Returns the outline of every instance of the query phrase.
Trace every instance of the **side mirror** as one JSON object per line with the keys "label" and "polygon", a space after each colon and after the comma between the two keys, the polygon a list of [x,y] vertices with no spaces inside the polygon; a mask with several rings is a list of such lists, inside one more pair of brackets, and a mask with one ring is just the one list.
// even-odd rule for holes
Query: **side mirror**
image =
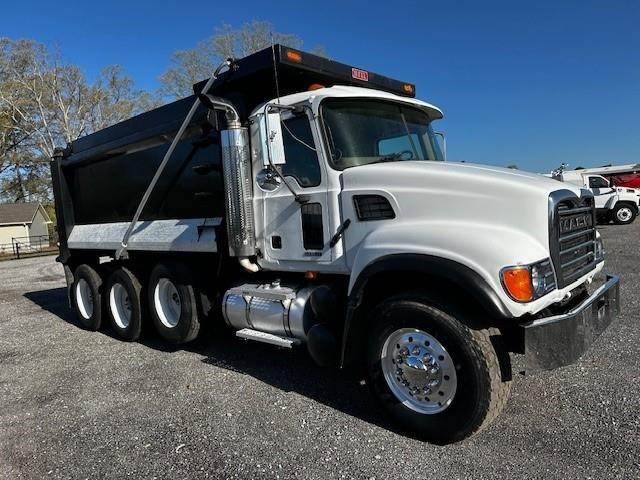
{"label": "side mirror", "polygon": [[277,165],[286,163],[285,156],[281,121],[279,113],[268,113],[263,116],[264,128],[261,124],[260,132],[263,148],[263,162],[264,166]]}
{"label": "side mirror", "polygon": [[443,160],[447,161],[447,151],[446,138],[444,132],[434,132],[435,137],[440,139],[441,140],[437,142],[441,152],[443,156]]}

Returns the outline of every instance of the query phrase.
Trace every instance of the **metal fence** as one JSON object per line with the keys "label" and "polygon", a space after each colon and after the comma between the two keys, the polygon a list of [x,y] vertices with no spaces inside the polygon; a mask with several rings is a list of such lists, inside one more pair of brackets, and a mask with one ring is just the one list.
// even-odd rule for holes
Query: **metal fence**
{"label": "metal fence", "polygon": [[0,244],[0,257],[7,258],[5,257],[19,258],[30,255],[43,253],[44,252],[57,250],[57,238],[53,235],[42,235],[38,236],[12,237],[11,243]]}

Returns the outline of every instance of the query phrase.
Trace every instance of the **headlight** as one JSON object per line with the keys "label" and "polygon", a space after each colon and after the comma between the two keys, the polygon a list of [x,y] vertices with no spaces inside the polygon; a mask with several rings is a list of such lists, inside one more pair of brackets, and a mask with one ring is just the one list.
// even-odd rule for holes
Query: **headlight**
{"label": "headlight", "polygon": [[595,259],[596,263],[598,263],[604,260],[605,250],[604,252],[604,247],[602,239],[602,237],[598,237],[596,238],[595,249]]}
{"label": "headlight", "polygon": [[500,274],[503,287],[512,299],[521,303],[533,301],[543,296],[556,288],[556,280],[554,271],[550,260],[546,259],[529,265],[522,265],[506,267],[502,269]]}

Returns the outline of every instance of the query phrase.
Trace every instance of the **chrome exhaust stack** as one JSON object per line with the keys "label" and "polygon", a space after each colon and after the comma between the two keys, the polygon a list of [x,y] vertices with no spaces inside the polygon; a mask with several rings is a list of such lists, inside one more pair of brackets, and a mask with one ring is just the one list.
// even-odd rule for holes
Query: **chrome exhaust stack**
{"label": "chrome exhaust stack", "polygon": [[253,272],[259,271],[259,267],[248,259],[256,253],[252,188],[251,159],[250,145],[248,128],[242,126],[238,112],[232,104],[224,99],[206,94],[199,94],[202,103],[212,110],[224,111],[226,117],[227,129],[221,131],[222,161],[225,192],[225,199],[226,221],[229,252],[230,256],[238,257],[242,266],[247,270]]}
{"label": "chrome exhaust stack", "polygon": [[225,191],[226,214],[229,254],[236,257],[247,257],[255,255],[255,239],[252,188],[251,160],[248,129],[244,127],[226,129],[221,132],[223,172]]}

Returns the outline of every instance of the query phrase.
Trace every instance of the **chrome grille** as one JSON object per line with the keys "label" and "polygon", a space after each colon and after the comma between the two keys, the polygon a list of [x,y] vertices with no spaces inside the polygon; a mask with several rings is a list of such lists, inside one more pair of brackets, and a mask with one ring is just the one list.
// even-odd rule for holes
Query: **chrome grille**
{"label": "chrome grille", "polygon": [[552,257],[554,264],[559,288],[565,287],[596,267],[595,257],[595,242],[596,236],[595,223],[595,214],[593,196],[585,195],[579,198],[572,195],[555,202],[552,218],[551,239]]}

